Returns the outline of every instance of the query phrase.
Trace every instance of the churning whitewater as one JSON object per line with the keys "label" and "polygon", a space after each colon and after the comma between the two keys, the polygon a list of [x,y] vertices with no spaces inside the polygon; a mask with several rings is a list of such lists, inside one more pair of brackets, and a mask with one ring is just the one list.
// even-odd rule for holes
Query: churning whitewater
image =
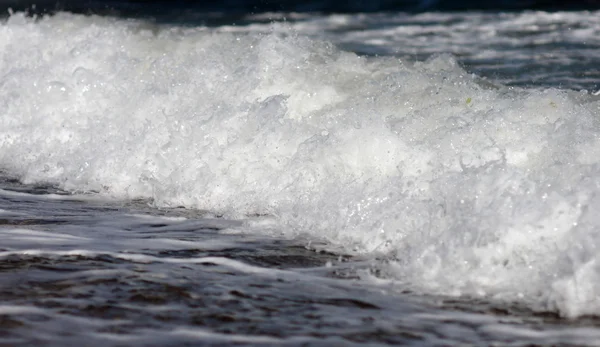
{"label": "churning whitewater", "polygon": [[46,182],[72,192],[92,192],[119,199],[151,199],[158,208],[179,206],[209,211],[212,215],[243,220],[243,232],[313,239],[326,242],[330,251],[381,259],[382,276],[421,293],[478,296],[524,303],[535,309],[550,309],[569,317],[600,313],[600,215],[600,98],[585,92],[550,89],[523,89],[498,85],[463,70],[451,56],[438,56],[422,62],[390,57],[363,57],[283,29],[266,33],[230,33],[208,28],[187,28],[108,18],[63,14],[33,20],[19,13],[9,17],[0,28],[0,169],[25,183]]}

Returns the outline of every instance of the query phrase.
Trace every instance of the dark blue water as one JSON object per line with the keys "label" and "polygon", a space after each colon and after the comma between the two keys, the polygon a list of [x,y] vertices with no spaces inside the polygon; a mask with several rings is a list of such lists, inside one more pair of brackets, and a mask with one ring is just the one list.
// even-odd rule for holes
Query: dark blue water
{"label": "dark blue water", "polygon": [[0,4],[0,8],[19,10],[28,10],[38,13],[54,12],[60,10],[81,13],[115,14],[125,16],[149,16],[162,18],[173,17],[186,17],[210,14],[225,14],[234,15],[265,12],[315,12],[338,13],[374,12],[383,11],[407,11],[411,12],[434,11],[454,11],[477,10],[508,11],[527,10],[590,10],[600,8],[600,0],[576,0],[568,1],[546,0],[491,0],[487,1],[467,0],[359,0],[344,1],[328,0],[221,0],[189,1],[181,0],[175,1],[157,0],[151,1],[129,0],[87,0],[83,1],[73,0],[2,0]]}

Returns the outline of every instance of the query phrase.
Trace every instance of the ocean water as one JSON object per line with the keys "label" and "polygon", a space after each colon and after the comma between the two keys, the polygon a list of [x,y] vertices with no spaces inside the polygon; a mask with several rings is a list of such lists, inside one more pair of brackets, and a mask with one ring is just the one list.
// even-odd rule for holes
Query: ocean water
{"label": "ocean water", "polygon": [[354,345],[600,345],[600,337],[600,109],[600,12],[503,12],[310,14],[306,13],[265,13],[245,16],[238,24],[156,21],[63,13],[32,18],[18,11],[3,20],[0,31],[0,345],[98,346],[263,345],[341,346]]}

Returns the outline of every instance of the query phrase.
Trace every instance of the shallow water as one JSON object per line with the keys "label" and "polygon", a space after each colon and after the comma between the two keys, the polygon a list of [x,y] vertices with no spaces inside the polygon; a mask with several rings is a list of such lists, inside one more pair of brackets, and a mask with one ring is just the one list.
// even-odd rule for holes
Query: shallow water
{"label": "shallow water", "polygon": [[377,261],[363,260],[316,251],[299,241],[257,237],[228,231],[240,222],[190,216],[194,211],[169,211],[147,208],[142,202],[125,204],[86,196],[72,196],[51,188],[4,183],[0,195],[3,249],[0,253],[1,315],[0,333],[4,345],[57,345],[74,344],[97,345],[182,345],[190,344],[291,345],[348,345],[354,343],[420,345],[476,344],[521,345],[568,345],[593,344],[598,337],[596,317],[565,321],[552,312],[534,312],[516,302],[511,305],[472,298],[453,298],[412,293],[387,280],[360,281],[357,273],[366,272],[377,277]]}
{"label": "shallow water", "polygon": [[0,194],[0,335],[5,345],[186,345],[205,344],[290,345],[409,344],[420,345],[596,345],[599,340],[597,287],[600,283],[597,205],[600,97],[596,96],[600,22],[596,12],[524,13],[455,13],[331,15],[271,14],[251,16],[239,25],[174,24],[60,13],[36,20],[14,13],[0,28],[0,167],[3,171]]}

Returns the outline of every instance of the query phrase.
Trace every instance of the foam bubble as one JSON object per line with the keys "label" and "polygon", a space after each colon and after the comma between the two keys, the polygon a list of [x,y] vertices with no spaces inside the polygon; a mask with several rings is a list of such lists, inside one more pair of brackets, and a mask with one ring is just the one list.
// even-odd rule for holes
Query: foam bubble
{"label": "foam bubble", "polygon": [[[151,27],[139,22],[61,14],[35,21],[15,13],[0,28],[0,102],[4,110],[0,119],[0,167],[28,182],[49,181],[71,191],[93,191],[121,199],[152,198],[158,206],[188,206],[235,218],[266,214],[275,221],[277,231],[289,235],[305,234],[328,240],[333,250],[383,256],[394,261],[384,269],[387,275],[423,291],[450,294],[485,295],[555,309],[568,316],[599,312],[598,221],[599,166],[597,158],[600,102],[589,94],[555,90],[523,90],[490,85],[463,70],[451,56],[440,56],[424,62],[412,63],[392,58],[363,58],[323,43],[284,32],[267,34],[231,34],[199,28]],[[259,221],[253,229],[257,232],[274,229]]]}

